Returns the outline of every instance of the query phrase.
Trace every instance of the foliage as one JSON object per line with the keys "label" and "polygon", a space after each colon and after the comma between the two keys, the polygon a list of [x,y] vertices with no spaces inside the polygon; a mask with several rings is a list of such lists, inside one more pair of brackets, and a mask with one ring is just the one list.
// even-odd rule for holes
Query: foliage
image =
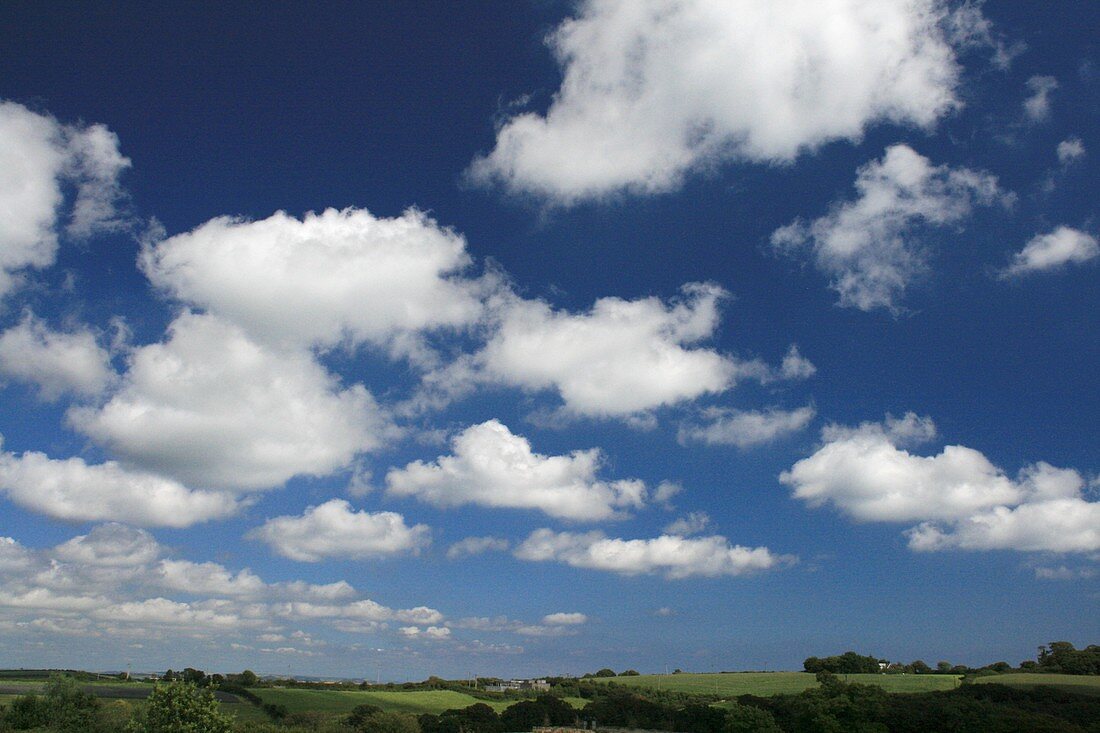
{"label": "foliage", "polygon": [[357,715],[353,711],[353,715],[344,721],[358,733],[421,733],[420,725],[415,717],[407,714],[391,712],[386,712],[376,709],[375,711]]}
{"label": "foliage", "polygon": [[672,708],[653,701],[635,692],[612,688],[610,693],[597,698],[584,707],[581,714],[587,720],[594,721],[597,726],[670,730],[672,721]]}
{"label": "foliage", "polygon": [[880,663],[885,661],[872,656],[862,656],[853,651],[848,651],[840,655],[821,658],[810,656],[804,662],[804,668],[806,672],[815,673],[822,671],[827,671],[836,674],[874,673],[880,671]]}
{"label": "foliage", "polygon": [[773,717],[768,711],[748,705],[733,704],[729,709],[727,719],[721,733],[783,733]]}
{"label": "foliage", "polygon": [[54,674],[48,679],[42,696],[32,694],[16,698],[3,716],[4,723],[12,730],[29,730],[39,728],[47,728],[58,733],[87,733],[102,729],[102,722],[99,718],[100,702],[95,696],[81,690],[73,677],[62,674]]}
{"label": "foliage", "polygon": [[465,708],[446,710],[438,716],[429,714],[420,715],[417,720],[423,733],[503,733],[504,729],[500,717],[493,708],[483,703],[476,703]]}
{"label": "foliage", "polygon": [[198,688],[192,682],[177,681],[155,686],[144,709],[132,718],[129,733],[229,733],[232,727],[230,719],[219,712],[218,705],[210,688]]}
{"label": "foliage", "polygon": [[49,707],[45,700],[35,694],[17,697],[4,712],[4,721],[8,728],[15,730],[27,730],[47,725],[49,721]]}
{"label": "foliage", "polygon": [[558,726],[573,727],[577,721],[577,711],[559,698],[543,694],[534,700],[520,701],[510,706],[501,713],[500,719],[503,728],[508,731],[529,731],[538,726]]}
{"label": "foliage", "polygon": [[1045,646],[1040,646],[1037,661],[1040,668],[1044,671],[1076,675],[1100,675],[1100,645],[1090,645],[1081,650],[1077,650],[1071,642],[1061,641],[1054,641]]}

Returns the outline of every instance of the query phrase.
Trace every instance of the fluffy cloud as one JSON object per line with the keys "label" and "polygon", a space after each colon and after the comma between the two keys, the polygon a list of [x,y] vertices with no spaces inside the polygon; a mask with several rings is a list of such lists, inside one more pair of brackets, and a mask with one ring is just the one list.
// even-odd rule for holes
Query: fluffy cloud
{"label": "fluffy cloud", "polygon": [[960,26],[975,27],[985,19],[970,5],[965,19],[948,13],[940,0],[800,0],[778,7],[768,0],[732,3],[715,0],[589,0],[548,39],[565,76],[546,114],[524,113],[507,120],[498,131],[495,149],[473,163],[469,173],[477,181],[502,183],[511,192],[535,194],[565,205],[618,192],[656,193],[677,188],[686,174],[728,160],[785,161],[834,139],[858,140],[869,125],[882,120],[928,128],[956,104],[957,65],[952,41],[963,42]]}
{"label": "fluffy cloud", "polygon": [[674,535],[684,537],[702,533],[710,527],[711,523],[711,517],[705,512],[691,512],[687,516],[681,517],[670,524],[665,528],[664,533],[668,535]]}
{"label": "fluffy cloud", "polygon": [[544,616],[542,622],[547,625],[566,625],[571,626],[586,624],[588,619],[585,614],[577,612],[558,612]]}
{"label": "fluffy cloud", "polygon": [[434,328],[466,326],[477,320],[482,312],[481,289],[485,283],[462,278],[460,274],[471,262],[462,237],[440,226],[420,212],[411,209],[399,218],[375,218],[367,210],[326,210],[320,214],[309,213],[300,220],[281,212],[258,222],[221,217],[145,248],[140,263],[152,282],[178,299],[203,307],[243,327],[252,336],[268,342],[331,346],[346,340],[385,344],[400,336]]}
{"label": "fluffy cloud", "polygon": [[773,408],[766,411],[744,411],[726,408],[708,408],[702,411],[703,424],[688,423],[680,427],[678,438],[682,445],[693,441],[714,445],[733,445],[743,448],[770,442],[805,428],[814,417],[815,411],[811,405],[789,411]]}
{"label": "fluffy cloud", "polygon": [[640,508],[645,504],[647,491],[644,483],[638,480],[600,481],[595,478],[602,456],[598,449],[576,451],[566,456],[547,456],[534,453],[527,439],[513,434],[496,419],[470,427],[454,438],[452,445],[453,455],[440,457],[432,464],[416,461],[403,468],[391,470],[386,476],[387,492],[393,496],[414,496],[426,502],[443,507],[471,504],[503,508],[537,509],[551,516],[580,521],[595,521],[620,517],[623,509]]}
{"label": "fluffy cloud", "polygon": [[79,458],[54,460],[39,452],[26,452],[19,456],[4,451],[0,456],[0,487],[10,500],[27,509],[64,521],[121,521],[144,526],[184,527],[236,513],[240,505],[234,498],[220,493],[190,490],[182,484],[151,473],[130,470],[113,461],[91,466]]}
{"label": "fluffy cloud", "polygon": [[510,542],[506,539],[487,536],[485,537],[467,537],[451,545],[447,551],[447,558],[452,559],[458,559],[493,551],[502,552],[507,550],[510,546]]}
{"label": "fluffy cloud", "polygon": [[1050,117],[1050,94],[1059,87],[1055,77],[1045,76],[1033,76],[1027,80],[1027,86],[1031,94],[1024,102],[1025,115],[1034,122],[1044,122]]}
{"label": "fluffy cloud", "polygon": [[95,335],[86,330],[68,333],[52,331],[41,321],[28,314],[21,323],[0,334],[0,374],[13,379],[38,385],[43,398],[51,401],[68,392],[83,396],[94,396],[102,393],[115,377],[108,352],[98,345]]}
{"label": "fluffy cloud", "polygon": [[830,502],[846,513],[861,521],[908,521],[933,518],[952,519],[983,509],[1019,500],[1019,489],[979,452],[962,446],[947,446],[938,456],[926,457],[913,455],[897,446],[914,438],[929,439],[935,434],[932,422],[909,413],[902,421],[890,420],[886,424],[866,423],[854,429],[831,426],[823,432],[824,445],[810,457],[799,461],[789,470],[780,474],[780,481],[794,489],[794,496],[816,506]]}
{"label": "fluffy cloud", "polygon": [[54,548],[53,555],[57,558],[66,562],[110,568],[141,566],[151,564],[161,553],[162,549],[149,532],[117,523],[108,523],[94,528],[86,535],[77,536]]}
{"label": "fluffy cloud", "polygon": [[375,558],[407,553],[417,553],[430,542],[430,529],[425,525],[406,526],[402,515],[391,512],[370,513],[363,511],[354,512],[347,501],[334,499],[320,505],[308,507],[302,516],[283,516],[268,520],[265,524],[249,533],[248,537],[266,542],[276,553],[297,561],[315,562],[332,557],[360,559]]}
{"label": "fluffy cloud", "polygon": [[794,561],[793,557],[774,554],[765,547],[749,548],[738,545],[732,547],[726,538],[719,536],[688,538],[672,535],[663,535],[656,538],[627,540],[607,537],[599,531],[584,533],[556,532],[545,528],[534,531],[516,550],[514,555],[521,560],[562,562],[574,567],[608,571],[626,575],[649,574],[663,572],[669,579],[681,579],[696,576],[714,577],[743,575],[774,569]]}
{"label": "fluffy cloud", "polygon": [[[46,268],[54,263],[58,246],[59,218],[67,218],[65,226],[70,236],[81,237],[118,224],[116,205],[121,195],[117,178],[131,162],[119,153],[117,137],[103,125],[79,126],[63,125],[50,116],[38,114],[17,103],[0,101],[0,211],[5,212],[0,219],[0,296],[6,295],[17,285],[19,271],[28,268]],[[65,190],[71,187],[77,192],[66,208]]]}
{"label": "fluffy cloud", "polygon": [[426,628],[422,628],[410,626],[399,628],[399,632],[406,638],[415,639],[444,640],[450,638],[451,632],[451,628],[431,626]]}
{"label": "fluffy cloud", "polygon": [[157,583],[162,587],[192,594],[236,597],[240,596],[251,597],[258,595],[268,587],[258,576],[245,569],[234,574],[221,565],[214,563],[195,563],[184,560],[173,560],[165,559],[158,564],[154,571]]}
{"label": "fluffy cloud", "polygon": [[213,562],[198,563],[162,556],[169,553],[148,532],[119,524],[104,524],[52,548],[29,550],[11,538],[0,538],[0,580],[5,592],[0,595],[0,626],[13,624],[24,633],[64,633],[121,638],[138,633],[144,638],[175,634],[208,639],[231,629],[233,634],[255,634],[253,641],[263,643],[291,640],[311,647],[326,644],[313,631],[284,632],[286,622],[326,626],[348,633],[386,632],[389,622],[439,628],[446,620],[442,613],[426,606],[404,609],[393,609],[368,599],[356,599],[356,590],[343,580],[320,586],[298,581],[267,583],[246,569],[235,572]]}
{"label": "fluffy cloud", "polygon": [[1063,225],[1048,234],[1038,235],[1029,241],[1022,250],[1014,255],[1012,263],[1001,274],[1002,278],[1018,277],[1034,273],[1055,270],[1072,263],[1082,263],[1100,256],[1100,246],[1095,236]]}
{"label": "fluffy cloud", "polygon": [[1059,162],[1063,165],[1067,165],[1085,156],[1086,152],[1083,142],[1078,137],[1073,137],[1065,140],[1059,143],[1056,150]]}
{"label": "fluffy cloud", "polygon": [[808,248],[818,269],[831,278],[831,285],[840,295],[840,304],[866,310],[882,307],[896,311],[901,296],[912,281],[927,270],[929,254],[921,247],[917,234],[922,227],[954,225],[967,218],[975,205],[1008,204],[1013,198],[1001,192],[994,176],[962,168],[936,166],[904,144],[888,147],[883,158],[859,168],[855,185],[859,196],[856,200],[834,205],[830,213],[807,224],[800,219],[773,232],[770,243],[779,252],[796,256]]}
{"label": "fluffy cloud", "polygon": [[1021,551],[1094,552],[1100,548],[1100,503],[1084,498],[1085,482],[1079,473],[1040,462],[1024,468],[1014,481],[976,450],[962,446],[947,446],[937,456],[915,456],[897,446],[905,440],[931,438],[932,422],[909,413],[904,420],[889,420],[884,424],[865,423],[854,429],[832,426],[823,432],[824,443],[818,451],[780,475],[780,481],[793,488],[795,496],[816,507],[828,502],[855,519],[864,521],[921,522],[906,532],[911,549],[921,551],[949,549],[1012,549]]}
{"label": "fluffy cloud", "polygon": [[306,351],[271,349],[252,340],[238,328],[216,317],[185,312],[171,324],[167,342],[141,347],[134,352],[120,390],[100,409],[81,408],[70,412],[71,424],[127,461],[200,487],[233,490],[254,490],[278,486],[295,475],[323,476],[349,465],[360,452],[377,448],[396,433],[367,390],[358,385],[344,389]]}
{"label": "fluffy cloud", "polygon": [[577,314],[553,310],[546,302],[508,297],[494,307],[494,328],[484,350],[426,378],[429,388],[453,396],[481,383],[506,384],[532,391],[553,389],[563,400],[560,416],[639,418],[651,410],[729,389],[740,377],[764,380],[806,376],[804,360],[790,363],[792,372],[771,368],[759,361],[744,362],[709,349],[693,345],[713,335],[719,323],[719,303],[729,295],[717,285],[696,283],[683,286],[683,297],[668,303],[654,297],[629,301],[613,297],[598,299],[589,312]]}

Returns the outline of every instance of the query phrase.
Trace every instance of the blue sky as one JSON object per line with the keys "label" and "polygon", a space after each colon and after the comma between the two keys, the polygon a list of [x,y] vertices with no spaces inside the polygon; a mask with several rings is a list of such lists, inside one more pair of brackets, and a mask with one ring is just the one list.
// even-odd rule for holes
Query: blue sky
{"label": "blue sky", "polygon": [[804,657],[856,649],[901,661],[1018,662],[1052,639],[1096,643],[1100,594],[1098,234],[1096,196],[1100,75],[1093,4],[897,2],[589,2],[213,5],[10,3],[0,8],[0,651],[4,666],[162,669],[168,666],[378,678],[579,673],[604,667],[660,670],[797,669]]}

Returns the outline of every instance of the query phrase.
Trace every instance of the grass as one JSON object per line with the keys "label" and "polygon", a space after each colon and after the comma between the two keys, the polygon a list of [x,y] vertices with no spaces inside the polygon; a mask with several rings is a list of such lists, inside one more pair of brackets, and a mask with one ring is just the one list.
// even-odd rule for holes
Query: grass
{"label": "grass", "polygon": [[1091,695],[1100,696],[1100,676],[1073,675],[1034,673],[1010,673],[1001,675],[978,677],[973,682],[980,684],[999,684],[1014,687],[1021,687],[1028,688],[1038,686],[1050,686],[1068,692]]}
{"label": "grass", "polygon": [[367,704],[375,705],[387,711],[417,714],[427,713],[438,714],[448,709],[463,708],[478,703],[485,703],[499,712],[517,701],[511,700],[488,701],[450,690],[378,691],[351,691],[281,688],[252,688],[251,691],[255,693],[266,703],[286,706],[288,712],[298,712],[313,711],[339,713],[349,713],[356,705]]}
{"label": "grass", "polygon": [[[731,673],[656,675],[645,675],[609,678],[600,678],[599,681],[611,681],[623,685],[667,690],[687,693],[716,695],[727,699],[747,694],[766,697],[781,694],[795,694],[818,685],[813,674],[802,672],[744,672]],[[955,687],[959,678],[955,675],[906,675],[853,674],[838,676],[845,681],[880,686],[888,692],[922,692],[951,689]]]}

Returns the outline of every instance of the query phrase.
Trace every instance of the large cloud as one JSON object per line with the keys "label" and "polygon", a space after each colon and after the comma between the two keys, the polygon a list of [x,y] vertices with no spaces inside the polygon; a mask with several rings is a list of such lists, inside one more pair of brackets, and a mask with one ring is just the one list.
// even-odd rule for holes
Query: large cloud
{"label": "large cloud", "polygon": [[250,532],[249,537],[264,541],[278,554],[301,562],[317,562],[329,557],[360,559],[378,558],[402,554],[417,553],[430,543],[430,529],[425,525],[407,526],[402,515],[391,512],[354,512],[347,501],[334,499],[320,505],[308,507],[302,516],[282,516],[267,520],[264,525]]}
{"label": "large cloud", "polygon": [[516,558],[531,561],[558,561],[574,567],[602,570],[627,575],[663,573],[670,579],[681,579],[696,576],[712,577],[741,575],[770,570],[794,562],[794,557],[774,554],[765,547],[750,548],[738,545],[732,546],[726,538],[719,536],[691,538],[675,535],[664,535],[650,539],[628,539],[609,538],[599,531],[584,533],[556,532],[545,528],[534,531],[515,551]]}
{"label": "large cloud", "polygon": [[949,14],[942,0],[792,0],[779,4],[766,0],[731,3],[723,0],[588,0],[548,38],[565,77],[545,116],[525,112],[506,121],[498,131],[495,149],[471,165],[474,180],[500,182],[513,192],[532,193],[566,205],[620,191],[651,193],[676,189],[686,173],[729,160],[788,161],[833,139],[858,140],[868,126],[881,120],[930,128],[940,116],[957,105],[955,92],[959,71],[949,34],[960,39],[975,36],[960,25],[979,26],[988,36],[987,22],[971,5],[965,13]]}
{"label": "large cloud", "polygon": [[[320,586],[299,581],[268,583],[246,569],[234,572],[214,562],[199,563],[163,556],[172,554],[146,531],[118,524],[104,524],[51,548],[31,550],[10,537],[0,537],[0,629],[16,629],[21,638],[48,638],[59,633],[119,639],[139,637],[143,640],[182,636],[200,639],[251,639],[257,642],[285,641],[320,646],[327,642],[313,636],[329,628],[346,633],[385,633],[388,621],[422,625],[440,625],[446,620],[441,611],[425,606],[397,610],[361,596],[344,580]],[[286,623],[311,625],[311,632],[285,629]]]}
{"label": "large cloud", "polygon": [[[6,295],[17,285],[19,271],[28,268],[44,268],[53,264],[56,256],[61,218],[66,217],[65,227],[70,236],[81,237],[118,224],[116,204],[121,195],[117,177],[131,162],[119,153],[117,137],[103,125],[81,126],[63,125],[52,117],[35,113],[16,103],[0,101],[0,296]],[[64,189],[75,187],[75,197],[66,208]]]}
{"label": "large cloud", "polygon": [[121,388],[101,409],[82,408],[69,412],[72,424],[117,455],[137,465],[169,475],[194,486],[233,490],[253,490],[278,486],[295,475],[323,476],[349,465],[358,453],[377,448],[396,433],[368,391],[359,385],[344,389],[305,350],[282,350],[256,343],[238,328],[214,316],[183,313],[171,324],[168,341],[136,349]]}
{"label": "large cloud", "polygon": [[18,456],[4,451],[0,456],[0,488],[10,500],[27,509],[64,521],[120,521],[147,526],[183,527],[234,514],[240,506],[231,496],[215,492],[193,491],[178,482],[147,472],[130,470],[112,461],[90,466],[80,458],[54,460],[39,452],[27,452]]}
{"label": "large cloud", "polygon": [[1049,233],[1035,236],[1026,244],[1022,250],[1014,255],[1012,263],[1001,274],[1002,278],[1020,277],[1039,272],[1053,271],[1074,263],[1082,263],[1100,257],[1100,245],[1095,237],[1085,232],[1062,226]]}
{"label": "large cloud", "polygon": [[42,398],[53,401],[67,392],[83,396],[94,396],[102,393],[115,377],[108,352],[99,345],[94,334],[87,330],[68,332],[57,332],[50,329],[41,321],[29,315],[22,322],[0,334],[0,374],[13,379],[38,385]]}
{"label": "large cloud", "polygon": [[696,344],[713,336],[719,324],[719,304],[729,294],[715,284],[693,283],[682,287],[683,297],[667,302],[655,297],[627,300],[614,297],[599,298],[587,313],[556,311],[543,301],[504,297],[493,303],[493,330],[483,350],[427,377],[431,389],[449,396],[483,383],[513,385],[529,391],[555,390],[564,402],[558,416],[634,418],[663,406],[674,405],[731,388],[740,377],[764,381],[810,376],[814,368],[793,349],[778,369],[757,360],[743,361]]}
{"label": "large cloud", "polygon": [[831,286],[839,293],[841,305],[867,310],[878,308],[896,309],[909,284],[928,269],[929,254],[919,241],[920,229],[957,224],[969,216],[974,206],[1011,202],[1012,197],[1001,192],[994,176],[964,168],[937,167],[907,146],[900,144],[889,147],[880,161],[873,161],[857,170],[857,200],[835,204],[830,213],[807,224],[800,219],[773,232],[770,243],[780,252],[796,255],[808,249],[817,268],[831,278]]}
{"label": "large cloud", "polygon": [[413,496],[437,506],[457,506],[470,503],[491,507],[537,509],[551,516],[580,521],[598,521],[622,516],[622,510],[643,507],[647,493],[645,484],[638,480],[603,481],[595,477],[603,456],[598,449],[573,451],[570,455],[548,456],[534,453],[528,440],[514,434],[496,419],[468,428],[453,439],[453,455],[440,457],[431,464],[417,461],[388,473],[386,479],[388,493],[395,496]]}
{"label": "large cloud", "polygon": [[479,319],[483,282],[465,279],[459,275],[471,262],[462,237],[441,227],[422,213],[411,209],[399,218],[375,218],[367,210],[326,210],[319,214],[309,213],[300,220],[281,212],[261,221],[246,221],[225,217],[216,218],[187,233],[176,235],[144,249],[141,266],[153,283],[180,300],[203,307],[245,328],[255,338],[282,343],[331,346],[345,339],[387,344],[397,337],[435,328],[465,326]]}
{"label": "large cloud", "polygon": [[865,423],[856,428],[832,426],[823,431],[823,445],[811,456],[801,460],[780,475],[780,481],[792,487],[795,496],[816,507],[829,502],[858,521],[921,522],[907,532],[912,550],[936,550],[954,547],[972,549],[1012,549],[1024,551],[1093,552],[1100,549],[1100,504],[1084,497],[1085,481],[1077,471],[1052,467],[1043,461],[1024,468],[1014,481],[978,451],[964,446],[946,446],[937,456],[916,456],[898,446],[903,443],[932,438],[935,430],[930,420],[909,413],[903,420],[887,420],[885,424]]}

